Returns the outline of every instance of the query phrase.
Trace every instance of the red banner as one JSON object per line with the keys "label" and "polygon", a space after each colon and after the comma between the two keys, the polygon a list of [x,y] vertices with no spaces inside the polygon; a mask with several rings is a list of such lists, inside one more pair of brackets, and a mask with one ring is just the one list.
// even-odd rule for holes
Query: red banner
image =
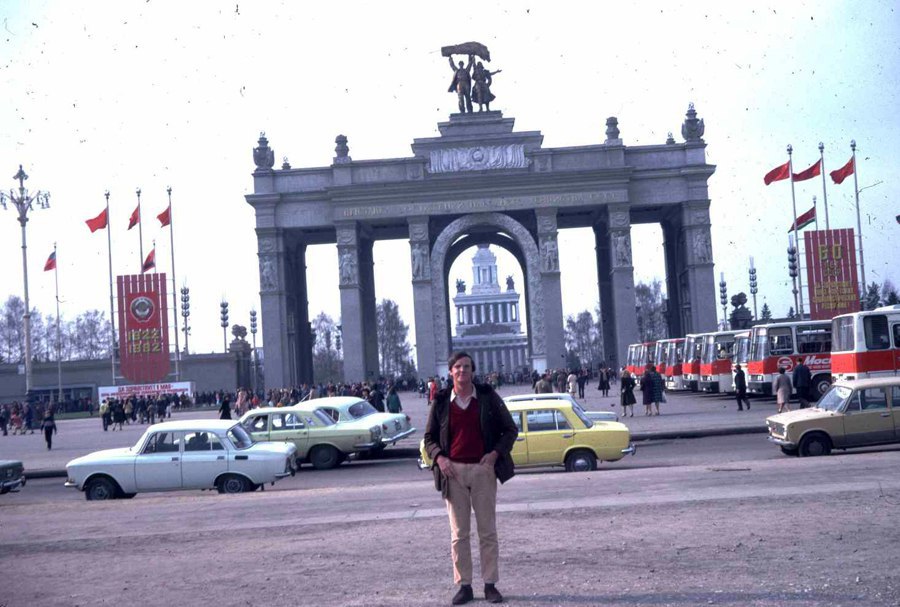
{"label": "red banner", "polygon": [[856,261],[854,231],[850,229],[835,229],[804,232],[810,305],[810,317],[814,320],[826,320],[841,314],[859,311],[860,303]]}
{"label": "red banner", "polygon": [[170,369],[170,361],[168,349],[168,318],[165,273],[117,276],[120,369],[123,376],[135,383],[149,383],[162,381],[168,374]]}

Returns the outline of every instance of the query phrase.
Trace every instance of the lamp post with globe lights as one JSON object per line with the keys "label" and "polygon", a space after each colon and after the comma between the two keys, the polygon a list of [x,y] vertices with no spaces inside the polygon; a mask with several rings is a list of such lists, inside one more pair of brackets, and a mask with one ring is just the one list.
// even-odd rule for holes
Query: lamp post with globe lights
{"label": "lamp post with globe lights", "polygon": [[30,305],[28,285],[26,225],[28,220],[28,212],[33,209],[33,203],[37,203],[40,209],[49,208],[49,193],[38,191],[31,195],[24,186],[24,181],[29,179],[21,164],[17,173],[12,177],[19,181],[18,194],[11,188],[8,194],[0,192],[0,204],[5,210],[9,202],[13,205],[18,213],[18,220],[21,226],[24,293],[24,310],[23,319],[25,371],[25,386],[26,398],[30,395],[32,384],[31,330],[30,319]]}

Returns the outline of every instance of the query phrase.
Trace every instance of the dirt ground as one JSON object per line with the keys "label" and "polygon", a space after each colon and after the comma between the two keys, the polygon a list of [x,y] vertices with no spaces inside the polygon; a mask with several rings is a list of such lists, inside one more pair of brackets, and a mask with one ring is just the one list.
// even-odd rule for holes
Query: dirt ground
{"label": "dirt ground", "polygon": [[[900,513],[900,491],[814,495],[779,501],[770,499],[714,500],[699,503],[561,510],[500,514],[501,580],[498,586],[511,604],[541,606],[667,606],[732,605],[745,607],[868,606],[900,606],[900,551],[896,521]],[[447,520],[437,513],[427,517],[316,526],[279,524],[233,531],[225,521],[218,531],[171,530],[171,520],[200,497],[96,504],[69,502],[0,508],[0,606],[89,606],[102,605],[181,606],[205,604],[224,606],[274,605],[399,606],[448,605],[452,592]],[[235,515],[264,519],[258,494],[234,500]],[[30,518],[22,509],[34,512],[32,525],[45,528],[32,539],[9,528]],[[104,520],[124,521],[127,532],[110,533]],[[152,520],[168,519],[165,531],[155,532]]]}

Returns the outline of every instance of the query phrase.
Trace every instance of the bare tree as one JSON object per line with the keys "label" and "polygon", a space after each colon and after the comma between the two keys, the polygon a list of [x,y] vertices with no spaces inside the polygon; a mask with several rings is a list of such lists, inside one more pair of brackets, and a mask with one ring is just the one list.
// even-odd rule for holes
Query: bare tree
{"label": "bare tree", "polygon": [[398,305],[392,300],[384,299],[377,306],[376,311],[379,360],[382,375],[386,377],[398,377],[407,369],[410,357],[411,347],[407,340],[409,328],[400,317]]}
{"label": "bare tree", "polygon": [[315,339],[313,351],[313,373],[316,380],[323,382],[336,382],[341,380],[343,369],[343,363],[340,344],[341,339],[339,330],[333,319],[323,311],[312,322]]}
{"label": "bare tree", "polygon": [[584,310],[575,316],[569,315],[566,320],[565,336],[568,353],[567,362],[569,366],[593,366],[601,361],[603,357],[602,338],[599,321],[595,321],[590,311]]}
{"label": "bare tree", "polygon": [[649,284],[639,282],[635,287],[635,297],[637,309],[637,322],[641,342],[662,339],[668,337],[668,329],[666,320],[665,305],[662,290],[662,286],[660,280],[654,280]]}
{"label": "bare tree", "polygon": [[20,363],[24,361],[24,332],[23,317],[25,308],[23,300],[17,296],[11,295],[0,309],[0,357],[4,362],[13,363]]}

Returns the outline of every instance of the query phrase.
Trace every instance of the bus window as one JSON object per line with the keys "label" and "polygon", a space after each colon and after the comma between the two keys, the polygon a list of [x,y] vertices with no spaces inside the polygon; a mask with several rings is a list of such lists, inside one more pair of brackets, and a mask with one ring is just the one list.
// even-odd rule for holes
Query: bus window
{"label": "bus window", "polygon": [[777,327],[769,329],[768,333],[769,355],[780,355],[793,354],[794,350],[792,332],[790,327]]}
{"label": "bus window", "polygon": [[798,353],[803,354],[826,353],[831,351],[831,342],[830,327],[798,326],[796,330],[797,334],[797,339]]}
{"label": "bus window", "polygon": [[864,316],[863,323],[866,347],[869,350],[882,350],[890,348],[890,342],[887,318],[885,315]]}
{"label": "bus window", "polygon": [[900,348],[900,324],[894,324],[893,327],[893,332],[894,348]]}
{"label": "bus window", "polygon": [[836,318],[833,322],[832,351],[839,352],[852,351],[854,347],[854,316]]}

